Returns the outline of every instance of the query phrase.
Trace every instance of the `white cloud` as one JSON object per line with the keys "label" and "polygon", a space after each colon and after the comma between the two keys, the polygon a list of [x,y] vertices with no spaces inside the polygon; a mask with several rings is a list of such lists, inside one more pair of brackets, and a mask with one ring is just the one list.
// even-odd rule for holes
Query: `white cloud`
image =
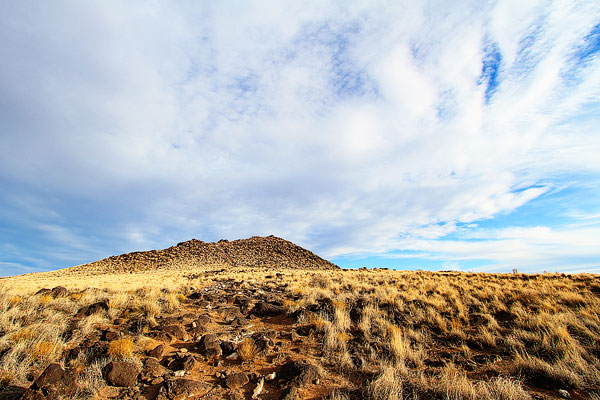
{"label": "white cloud", "polygon": [[506,272],[514,268],[527,272],[543,270],[565,272],[569,270],[579,268],[588,270],[592,272],[600,273],[600,265],[597,261],[597,239],[600,235],[600,227],[571,227],[552,229],[544,226],[526,227],[516,227],[488,230],[470,231],[462,233],[458,239],[452,240],[435,240],[413,239],[397,244],[406,249],[429,253],[425,258],[434,259],[450,259],[458,262],[468,260],[489,260],[489,270],[494,270]]}
{"label": "white cloud", "polygon": [[[580,84],[564,83],[563,71],[570,66],[573,49],[594,26],[594,3],[518,3],[502,1],[487,6],[474,1],[448,7],[438,4],[357,2],[347,8],[335,3],[216,3],[177,5],[159,2],[148,5],[112,2],[43,6],[27,10],[17,3],[3,5],[0,14],[0,57],[6,61],[0,69],[0,149],[3,155],[0,177],[14,197],[31,197],[54,217],[32,216],[27,225],[43,238],[51,225],[59,229],[51,240],[74,249],[90,249],[89,254],[165,246],[194,236],[207,240],[273,233],[294,240],[328,256],[361,252],[383,252],[407,246],[403,236],[432,241],[457,230],[457,222],[472,222],[512,211],[546,192],[558,174],[599,173],[597,124],[576,119],[583,106],[600,94],[598,58],[578,73]],[[485,85],[479,84],[485,40],[497,42],[502,55],[498,88],[488,105],[484,99]],[[540,245],[526,246],[511,242],[515,254],[534,263]],[[577,231],[566,231],[547,239],[576,247]],[[461,256],[482,255],[481,244],[466,243]],[[12,203],[11,210],[33,216],[30,206]],[[526,64],[521,51],[527,37],[533,38]],[[490,248],[497,257],[505,257],[502,249]],[[526,188],[542,181],[542,187]],[[93,240],[81,232],[93,232]]]}

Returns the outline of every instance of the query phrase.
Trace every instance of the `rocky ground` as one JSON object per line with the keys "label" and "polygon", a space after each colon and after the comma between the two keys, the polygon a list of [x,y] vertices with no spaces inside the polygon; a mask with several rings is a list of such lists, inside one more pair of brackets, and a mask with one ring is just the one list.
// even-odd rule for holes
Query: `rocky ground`
{"label": "rocky ground", "polygon": [[0,279],[0,400],[35,399],[101,400],[106,399],[170,400],[197,399],[280,399],[379,400],[418,399],[513,400],[600,399],[600,285],[598,275],[535,274],[480,274],[455,272],[393,271],[377,269],[343,270],[292,243],[276,237],[255,237],[238,241],[209,243],[193,240],[163,250],[131,253],[68,269]]}
{"label": "rocky ground", "polygon": [[[293,315],[288,315],[283,305],[286,300],[294,300],[285,291],[259,287],[241,288],[238,282],[220,282],[189,294],[178,312],[160,315],[153,319],[131,319],[121,315],[110,323],[95,326],[95,332],[80,343],[65,350],[65,365],[74,365],[63,368],[60,364],[52,363],[37,377],[29,388],[13,387],[3,392],[2,399],[54,399],[75,397],[79,390],[77,383],[81,368],[74,363],[80,353],[87,352],[87,363],[109,359],[110,344],[143,333],[157,342],[137,359],[112,357],[111,361],[102,367],[102,374],[109,386],[102,387],[95,398],[180,400],[187,399],[313,399],[325,397],[336,385],[334,375],[325,373],[323,368],[332,367],[322,362],[323,353],[311,325],[298,323]],[[109,303],[98,302],[79,309],[71,322],[74,327],[79,319],[108,310]]]}

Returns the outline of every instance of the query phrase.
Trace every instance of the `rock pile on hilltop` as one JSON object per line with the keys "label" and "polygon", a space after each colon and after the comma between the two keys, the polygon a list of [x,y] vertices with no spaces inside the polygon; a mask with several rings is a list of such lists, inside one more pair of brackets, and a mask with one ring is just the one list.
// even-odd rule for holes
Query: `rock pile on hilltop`
{"label": "rock pile on hilltop", "polygon": [[180,243],[167,249],[135,252],[109,257],[105,259],[71,268],[74,272],[79,271],[104,273],[109,272],[132,272],[162,269],[178,269],[200,267],[212,268],[226,266],[238,268],[274,268],[330,270],[339,268],[334,264],[301,247],[281,238],[273,236],[263,237],[255,236],[250,238],[231,241],[223,240],[216,242],[205,242],[195,239]]}

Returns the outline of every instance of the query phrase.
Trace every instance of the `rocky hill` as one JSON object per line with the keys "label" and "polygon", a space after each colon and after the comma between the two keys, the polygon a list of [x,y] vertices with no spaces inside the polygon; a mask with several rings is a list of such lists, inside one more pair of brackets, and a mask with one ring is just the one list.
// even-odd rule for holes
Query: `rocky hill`
{"label": "rocky hill", "polygon": [[237,268],[266,268],[311,269],[327,270],[340,268],[334,264],[301,247],[281,238],[273,236],[263,237],[255,236],[250,238],[231,241],[223,240],[216,242],[205,242],[195,239],[180,243],[167,249],[128,253],[109,257],[105,259],[71,268],[71,272],[95,272],[99,273],[114,272],[133,272],[166,269],[232,267]]}

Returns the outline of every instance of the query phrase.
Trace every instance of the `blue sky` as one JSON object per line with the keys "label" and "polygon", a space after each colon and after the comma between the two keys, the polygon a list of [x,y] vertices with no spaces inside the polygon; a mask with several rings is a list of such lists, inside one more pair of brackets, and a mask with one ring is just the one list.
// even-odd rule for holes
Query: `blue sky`
{"label": "blue sky", "polygon": [[600,272],[600,15],[596,1],[465,1],[450,5],[442,1],[337,1],[179,2],[60,1],[49,3],[2,2],[0,12],[0,276],[67,267],[130,251],[164,248],[192,237],[209,241],[275,234],[308,248],[342,266],[440,270]]}

